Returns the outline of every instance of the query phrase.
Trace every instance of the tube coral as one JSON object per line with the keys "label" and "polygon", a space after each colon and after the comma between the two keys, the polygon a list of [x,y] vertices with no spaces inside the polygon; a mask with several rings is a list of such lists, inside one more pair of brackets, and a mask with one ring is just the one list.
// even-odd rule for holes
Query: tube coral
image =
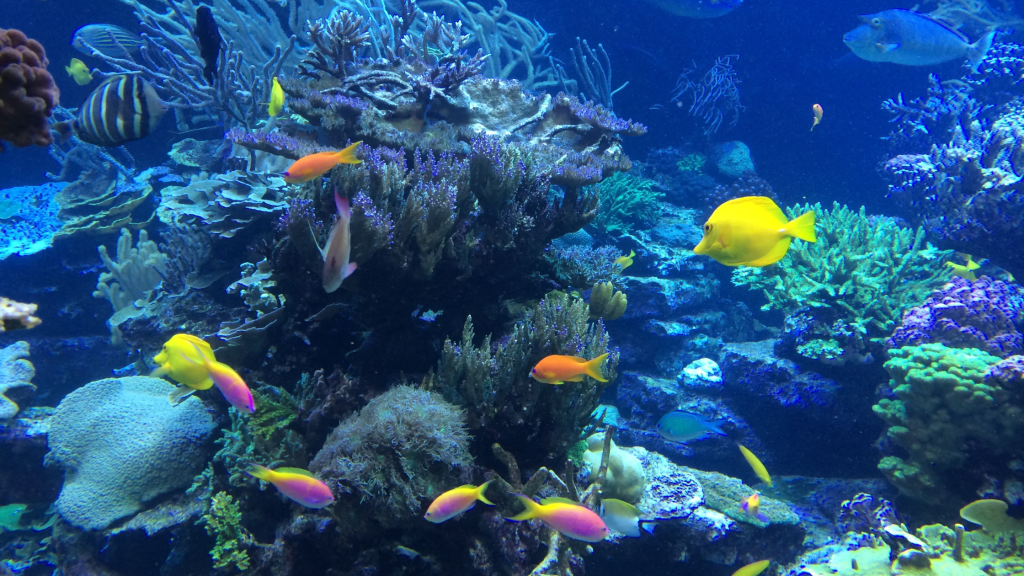
{"label": "tube coral", "polygon": [[2,140],[10,141],[17,147],[26,147],[31,145],[46,146],[53,142],[48,121],[59,101],[59,90],[47,69],[48,61],[43,46],[38,42],[28,38],[21,31],[0,29],[0,153],[4,150]]}

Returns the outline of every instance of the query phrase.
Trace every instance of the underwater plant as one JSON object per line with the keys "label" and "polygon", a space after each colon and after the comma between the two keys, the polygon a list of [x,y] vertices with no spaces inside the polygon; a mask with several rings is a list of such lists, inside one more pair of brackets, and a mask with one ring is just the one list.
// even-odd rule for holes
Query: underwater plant
{"label": "underwater plant", "polygon": [[661,213],[659,202],[665,195],[658,190],[657,182],[625,173],[617,173],[599,184],[595,187],[600,201],[597,217],[594,224],[610,233],[644,230],[656,225]]}

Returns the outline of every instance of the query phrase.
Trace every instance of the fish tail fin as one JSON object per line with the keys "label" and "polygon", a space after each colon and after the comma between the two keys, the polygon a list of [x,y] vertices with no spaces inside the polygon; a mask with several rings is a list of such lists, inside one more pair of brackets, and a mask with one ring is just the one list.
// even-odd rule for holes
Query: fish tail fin
{"label": "fish tail fin", "polygon": [[59,136],[61,144],[65,143],[74,133],[73,121],[71,122],[59,122],[52,125],[53,130],[57,132]]}
{"label": "fish tail fin", "polygon": [[523,503],[526,508],[523,512],[507,519],[513,521],[523,521],[539,517],[542,509],[541,505],[525,495],[519,494],[514,495]]}
{"label": "fish tail fin", "polygon": [[640,528],[652,535],[654,535],[654,532],[657,525],[655,522],[645,522],[641,521],[639,524]]}
{"label": "fish tail fin", "polygon": [[255,464],[250,464],[245,472],[255,478],[269,482],[269,480],[272,470],[263,466]]}
{"label": "fish tail fin", "polygon": [[607,352],[585,363],[585,374],[600,382],[606,383],[608,381],[603,375],[601,371],[601,366],[609,354]]}
{"label": "fish tail fin", "polygon": [[721,428],[730,421],[726,419],[721,419],[719,420],[712,421],[708,423],[708,425],[710,430],[717,433],[729,437],[728,433]]}
{"label": "fish tail fin", "polygon": [[356,151],[362,142],[361,140],[339,151],[336,155],[337,161],[340,164],[358,164],[362,162],[356,155]]}
{"label": "fish tail fin", "polygon": [[788,235],[800,239],[810,242],[816,242],[816,236],[814,228],[815,224],[815,212],[812,210],[791,221],[786,225],[785,229]]}
{"label": "fish tail fin", "polygon": [[976,73],[980,65],[984,59],[993,42],[996,31],[993,30],[978,40],[973,44],[970,45],[968,55],[972,72]]}
{"label": "fish tail fin", "polygon": [[766,515],[763,513],[759,512],[756,516],[756,518],[760,521],[764,523],[770,523],[770,518]]}
{"label": "fish tail fin", "polygon": [[487,481],[478,487],[476,496],[478,500],[488,505],[495,505],[485,497],[484,493],[488,486],[494,481]]}

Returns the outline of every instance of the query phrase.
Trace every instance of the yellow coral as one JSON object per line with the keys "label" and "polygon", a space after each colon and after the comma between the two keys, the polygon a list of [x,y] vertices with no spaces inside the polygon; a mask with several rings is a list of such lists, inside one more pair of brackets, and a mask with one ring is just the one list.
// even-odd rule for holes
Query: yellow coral
{"label": "yellow coral", "polygon": [[627,299],[624,293],[620,291],[615,291],[611,282],[595,284],[591,293],[589,305],[589,314],[591,319],[603,318],[608,321],[615,320],[621,317],[624,313],[627,307]]}

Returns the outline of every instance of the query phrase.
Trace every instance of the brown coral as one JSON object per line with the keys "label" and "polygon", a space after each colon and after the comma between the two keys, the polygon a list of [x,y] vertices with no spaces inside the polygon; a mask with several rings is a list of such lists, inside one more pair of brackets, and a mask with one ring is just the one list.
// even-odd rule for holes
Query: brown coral
{"label": "brown coral", "polygon": [[46,146],[52,143],[48,120],[59,101],[59,90],[46,68],[49,63],[41,43],[26,37],[21,31],[0,29],[0,153],[4,150],[2,140],[8,140],[18,147],[26,147],[31,145]]}
{"label": "brown coral", "polygon": [[34,304],[23,304],[4,297],[0,297],[0,332],[22,328],[32,328],[41,323],[40,319],[33,315],[36,311],[38,306]]}

